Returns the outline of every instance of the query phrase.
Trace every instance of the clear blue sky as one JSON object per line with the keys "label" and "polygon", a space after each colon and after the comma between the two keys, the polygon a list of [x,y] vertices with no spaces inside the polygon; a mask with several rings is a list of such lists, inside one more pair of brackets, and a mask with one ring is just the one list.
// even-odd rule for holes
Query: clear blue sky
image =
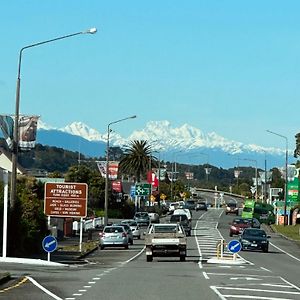
{"label": "clear blue sky", "polygon": [[23,46],[93,27],[99,28],[97,35],[83,35],[26,50],[23,55],[21,82],[21,113],[40,115],[43,121],[55,127],[62,127],[74,121],[81,121],[103,133],[108,123],[137,113],[138,118],[118,125],[116,130],[126,137],[135,129],[142,129],[149,120],[169,120],[174,127],[187,123],[200,129],[205,133],[213,131],[227,138],[245,143],[252,143],[264,146],[285,147],[284,140],[267,133],[266,128],[288,137],[291,150],[295,144],[294,135],[300,131],[299,113],[300,93],[300,1],[253,1],[198,0],[192,1],[167,0],[161,1],[105,1],[11,0],[1,2],[0,19],[1,53],[0,60],[0,114],[14,114],[18,53]]}

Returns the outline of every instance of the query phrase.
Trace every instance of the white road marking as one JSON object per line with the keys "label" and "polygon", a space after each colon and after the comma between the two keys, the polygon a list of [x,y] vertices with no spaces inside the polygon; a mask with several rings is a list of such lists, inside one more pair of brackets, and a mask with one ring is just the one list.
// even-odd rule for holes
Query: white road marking
{"label": "white road marking", "polygon": [[91,286],[84,286],[84,288],[91,288]]}
{"label": "white road marking", "polygon": [[231,290],[248,291],[258,292],[273,293],[278,293],[285,294],[300,295],[300,292],[285,291],[275,290],[277,291],[271,290],[258,289],[254,289],[238,287],[237,288],[233,287],[217,286],[218,289],[227,290]]}
{"label": "white road marking", "polygon": [[74,293],[73,296],[82,296],[82,294],[78,293]]}
{"label": "white road marking", "polygon": [[281,298],[275,297],[277,298],[271,297],[256,296],[242,295],[223,295],[226,297],[231,298],[246,299],[263,300],[293,300],[289,298]]}
{"label": "white road marking", "polygon": [[218,290],[215,286],[210,286],[211,289],[218,295],[221,300],[226,300],[226,299]]}
{"label": "white road marking", "polygon": [[86,292],[88,290],[82,289],[80,290],[77,291],[79,292]]}
{"label": "white road marking", "polygon": [[232,280],[241,280],[239,279],[243,280],[252,281],[257,281],[262,280],[262,279],[251,277],[233,277],[229,279]]}
{"label": "white road marking", "polygon": [[41,285],[35,280],[31,277],[30,276],[27,276],[25,277],[29,280],[36,286],[48,295],[53,298],[57,300],[61,300],[63,299],[59,297],[48,290]]}
{"label": "white road marking", "polygon": [[98,277],[96,277],[91,280],[100,280],[100,278]]}
{"label": "white road marking", "polygon": [[206,272],[203,272],[203,275],[205,279],[210,279]]}
{"label": "white road marking", "polygon": [[263,283],[259,285],[266,286],[274,287],[285,288],[293,288],[292,286],[288,285],[275,284],[267,283]]}
{"label": "white road marking", "polygon": [[262,267],[259,268],[263,270],[265,271],[270,272],[271,272],[269,269]]}
{"label": "white road marking", "polygon": [[296,289],[300,291],[300,288],[295,285],[291,283],[285,279],[281,277],[280,277],[283,281],[287,283]]}
{"label": "white road marking", "polygon": [[283,253],[300,262],[300,259],[299,259],[296,257],[285,251],[277,246],[270,242],[270,246],[271,245]]}
{"label": "white road marking", "polygon": [[125,262],[124,264],[126,264],[132,261],[143,253],[145,249],[145,245],[142,250],[134,256],[126,261]]}
{"label": "white road marking", "polygon": [[93,281],[91,281],[87,283],[91,284],[95,284],[97,282]]}
{"label": "white road marking", "polygon": [[65,298],[65,300],[75,300],[77,298]]}

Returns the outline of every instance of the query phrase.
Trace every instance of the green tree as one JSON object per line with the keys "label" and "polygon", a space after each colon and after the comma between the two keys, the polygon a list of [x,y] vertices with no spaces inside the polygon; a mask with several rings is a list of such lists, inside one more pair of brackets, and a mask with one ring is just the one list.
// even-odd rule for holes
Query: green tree
{"label": "green tree", "polygon": [[121,172],[126,174],[135,176],[137,182],[141,182],[141,179],[145,177],[147,170],[149,170],[149,166],[153,167],[157,167],[157,159],[152,156],[152,152],[151,145],[145,140],[135,140],[130,142],[130,144],[126,149],[125,147],[124,155],[121,160],[119,166]]}

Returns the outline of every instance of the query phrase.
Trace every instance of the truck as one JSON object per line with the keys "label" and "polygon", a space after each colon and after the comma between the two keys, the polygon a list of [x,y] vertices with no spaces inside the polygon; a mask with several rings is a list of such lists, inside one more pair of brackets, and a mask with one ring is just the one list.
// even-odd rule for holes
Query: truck
{"label": "truck", "polygon": [[181,261],[185,261],[186,257],[187,249],[187,240],[185,232],[183,228],[180,224],[151,224],[148,228],[148,230],[145,234],[145,238],[146,258],[147,262],[153,261],[153,257],[179,257]]}
{"label": "truck", "polygon": [[253,218],[255,204],[255,200],[245,200],[245,201],[242,213],[242,218]]}

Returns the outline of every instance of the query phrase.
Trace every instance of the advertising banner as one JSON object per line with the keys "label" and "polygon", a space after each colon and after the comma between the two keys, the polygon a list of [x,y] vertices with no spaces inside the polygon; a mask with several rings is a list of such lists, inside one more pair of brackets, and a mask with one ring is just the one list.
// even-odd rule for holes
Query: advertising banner
{"label": "advertising banner", "polygon": [[18,144],[21,150],[29,150],[34,148],[35,146],[36,140],[37,124],[39,116],[20,116],[19,121],[19,140]]}
{"label": "advertising banner", "polygon": [[122,186],[121,181],[117,180],[116,181],[112,181],[112,189],[114,192],[121,193],[122,191]]}
{"label": "advertising banner", "polygon": [[[110,180],[116,180],[118,176],[118,168],[119,162],[115,161],[111,161],[109,162],[108,171],[108,176]],[[105,178],[106,176],[106,161],[97,161],[97,165],[101,175]]]}
{"label": "advertising banner", "polygon": [[157,178],[155,173],[153,171],[149,171],[147,174],[147,182],[151,184],[154,187],[158,187],[158,178]]}
{"label": "advertising banner", "polygon": [[14,121],[12,117],[10,116],[4,115],[0,115],[0,127],[3,137],[4,137],[9,148],[12,149],[13,139],[13,135]]}

